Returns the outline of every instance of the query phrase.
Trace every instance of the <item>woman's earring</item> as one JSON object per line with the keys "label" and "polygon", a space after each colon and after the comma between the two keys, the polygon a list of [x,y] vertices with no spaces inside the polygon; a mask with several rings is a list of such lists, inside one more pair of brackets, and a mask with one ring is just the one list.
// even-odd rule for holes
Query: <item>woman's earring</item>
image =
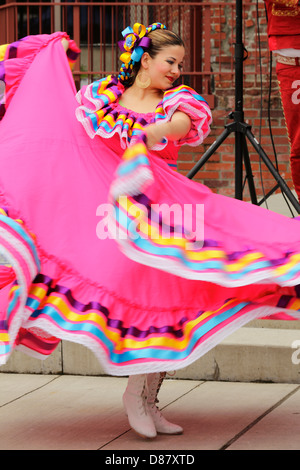
{"label": "woman's earring", "polygon": [[136,77],[135,81],[138,87],[144,89],[148,88],[151,84],[151,78],[144,72],[139,72],[137,76]]}

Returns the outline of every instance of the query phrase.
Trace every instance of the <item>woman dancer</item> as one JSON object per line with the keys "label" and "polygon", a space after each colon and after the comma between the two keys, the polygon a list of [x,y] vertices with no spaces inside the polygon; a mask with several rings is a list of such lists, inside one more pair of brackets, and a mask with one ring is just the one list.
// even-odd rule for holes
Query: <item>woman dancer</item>
{"label": "woman dancer", "polygon": [[[62,339],[78,342],[88,347],[95,353],[109,375],[130,375],[123,403],[133,429],[144,437],[154,438],[158,432],[177,434],[182,432],[182,428],[166,421],[156,406],[157,394],[166,371],[182,368],[193,362],[233,331],[253,319],[272,315],[277,318],[298,318],[300,233],[297,222],[248,204],[211,193],[208,188],[187,179],[173,170],[178,149],[182,144],[199,145],[209,132],[211,114],[207,104],[194,90],[185,86],[172,86],[179,76],[184,56],[184,47],[180,38],[157,23],[148,27],[136,25],[123,31],[122,67],[118,77],[110,76],[85,87],[77,93],[61,41],[71,63],[79,51],[64,33],[28,37],[0,50],[2,78],[6,88],[1,110],[4,117],[0,127],[0,199],[2,210],[0,217],[0,251],[9,263],[1,269],[2,303],[0,322],[0,359],[4,364],[14,347],[40,358],[48,357]],[[155,202],[170,208],[175,203],[184,210],[184,218],[172,226],[165,215],[153,210]],[[202,221],[204,227],[199,236],[189,224],[190,220]],[[204,219],[202,212],[193,214],[194,205],[204,206]]]}

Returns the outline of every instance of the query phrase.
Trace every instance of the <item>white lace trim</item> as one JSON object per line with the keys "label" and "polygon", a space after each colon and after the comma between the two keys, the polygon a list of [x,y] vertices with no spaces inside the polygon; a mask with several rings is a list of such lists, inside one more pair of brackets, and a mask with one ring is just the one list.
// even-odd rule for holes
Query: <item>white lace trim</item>
{"label": "white lace trim", "polygon": [[175,259],[163,258],[144,252],[139,251],[134,247],[131,246],[127,239],[120,239],[118,241],[125,255],[132,260],[141,264],[156,268],[186,279],[210,282],[219,285],[227,287],[240,287],[252,284],[262,284],[275,283],[281,286],[294,286],[300,283],[300,273],[297,277],[290,280],[280,282],[273,274],[273,269],[267,269],[262,272],[247,273],[242,279],[232,279],[224,273],[214,273],[191,271]]}
{"label": "white lace trim", "polygon": [[[187,357],[181,360],[156,360],[135,364],[115,365],[110,362],[104,348],[101,344],[92,338],[67,332],[62,330],[45,318],[37,319],[36,322],[38,327],[52,335],[63,340],[74,342],[83,345],[92,351],[103,367],[104,371],[109,375],[124,376],[133,374],[180,370],[190,365],[215,347],[227,337],[251,321],[255,319],[267,317],[282,312],[282,308],[262,306],[253,309],[238,319],[230,323],[225,327],[213,334],[209,339],[202,343]],[[20,345],[18,348],[29,355],[43,359],[48,358]],[[287,313],[299,321],[300,313],[288,310]]]}

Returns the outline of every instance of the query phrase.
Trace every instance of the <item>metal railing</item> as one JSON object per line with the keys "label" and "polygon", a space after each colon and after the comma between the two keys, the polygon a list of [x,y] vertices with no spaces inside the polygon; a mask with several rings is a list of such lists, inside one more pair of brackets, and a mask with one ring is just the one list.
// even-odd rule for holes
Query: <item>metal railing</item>
{"label": "metal railing", "polygon": [[[186,55],[182,80],[202,94],[212,106],[215,89],[225,80],[229,83],[233,83],[234,73],[234,63],[233,50],[235,31],[235,2],[201,1],[194,2],[184,1],[147,1],[100,2],[75,0],[58,2],[40,1],[17,1],[7,0],[6,4],[0,6],[0,43],[8,43],[30,34],[48,34],[58,30],[66,31],[76,42],[82,51],[80,59],[75,66],[74,75],[77,86],[85,82],[90,82],[109,73],[117,73],[120,65],[117,42],[121,39],[121,31],[127,26],[139,22],[147,25],[158,21],[164,23],[181,36],[185,43]],[[248,26],[247,18],[255,6],[249,0],[245,1],[245,25],[248,29],[251,46],[251,72],[256,85],[259,63],[257,42],[255,38],[257,31],[257,24]]]}

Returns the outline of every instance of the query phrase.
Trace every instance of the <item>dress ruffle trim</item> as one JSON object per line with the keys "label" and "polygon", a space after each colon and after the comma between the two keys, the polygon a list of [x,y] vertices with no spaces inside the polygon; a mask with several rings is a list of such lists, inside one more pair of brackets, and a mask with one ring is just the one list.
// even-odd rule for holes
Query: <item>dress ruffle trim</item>
{"label": "dress ruffle trim", "polygon": [[[122,161],[117,170],[115,179],[110,189],[110,202],[114,208],[110,215],[110,231],[126,255],[134,261],[169,272],[183,278],[211,282],[228,287],[237,287],[260,283],[272,283],[282,286],[292,286],[300,284],[300,257],[299,246],[293,251],[292,247],[286,252],[282,253],[278,252],[278,259],[270,258],[265,254],[263,245],[258,249],[254,244],[246,249],[228,253],[219,240],[205,239],[202,232],[194,234],[187,228],[199,225],[196,220],[184,220],[185,226],[182,221],[170,226],[169,215],[166,220],[153,210],[156,201],[151,201],[147,195],[147,188],[154,180],[146,146],[142,140],[126,150]],[[239,241],[238,246],[243,247],[243,239],[239,240],[239,233],[230,235]],[[204,222],[204,214],[198,213],[191,215],[202,217]],[[210,225],[210,220],[206,220],[206,226]]]}
{"label": "dress ruffle trim", "polygon": [[[175,111],[181,111],[187,114],[191,120],[191,128],[188,134],[183,138],[173,142],[177,146],[181,146],[185,144],[192,146],[197,146],[201,144],[210,132],[210,126],[212,122],[212,116],[211,111],[206,101],[193,89],[185,85],[182,85],[166,91],[161,104],[159,104],[155,112],[155,120],[157,123],[171,120],[172,116]],[[153,147],[153,150],[159,150],[164,148],[160,145]]]}
{"label": "dress ruffle trim", "polygon": [[75,110],[76,117],[83,126],[89,137],[93,139],[97,135],[103,138],[110,138],[115,134],[119,134],[122,148],[124,149],[130,144],[132,137],[138,137],[147,123],[145,119],[140,116],[134,116],[128,111],[122,108],[122,110],[115,109],[115,105],[124,92],[124,86],[113,76],[109,76],[101,80],[96,81],[89,85],[84,87],[77,93],[76,98],[80,106]]}
{"label": "dress ruffle trim", "polygon": [[3,364],[9,356],[13,348],[21,327],[27,321],[29,314],[25,308],[27,297],[32,281],[38,273],[40,268],[40,263],[33,236],[26,228],[22,222],[8,217],[5,209],[0,207],[0,255],[2,260],[6,259],[6,264],[0,264],[1,289],[8,285],[14,280],[13,291],[13,295],[10,299],[5,318],[0,313],[0,364]]}
{"label": "dress ruffle trim", "polygon": [[[165,122],[171,120],[173,113],[178,110],[187,113],[191,119],[192,125],[188,134],[183,138],[174,142],[177,147],[186,144],[193,146],[200,145],[209,133],[212,117],[210,109],[206,101],[191,88],[184,85],[165,91],[163,99],[158,105],[150,121],[145,119],[143,114],[135,113],[121,106],[116,106],[124,91],[124,87],[115,77],[111,75],[82,88],[77,94],[76,98],[79,104],[75,115],[91,139],[98,135],[105,138],[109,138],[115,134],[119,134],[122,148],[126,148],[142,135],[143,129],[147,124]],[[152,150],[163,150],[168,143],[167,137],[162,142],[154,146]]]}
{"label": "dress ruffle trim", "polygon": [[[173,322],[174,309],[165,318],[165,323],[157,325],[155,321],[155,311],[151,307],[152,316],[142,307],[126,301],[85,279],[36,247],[35,237],[27,230],[22,221],[10,219],[2,208],[0,216],[0,239],[1,255],[5,257],[15,275],[15,281],[10,289],[9,301],[5,316],[0,318],[0,364],[6,363],[14,349],[20,350],[38,359],[46,359],[55,349],[61,340],[76,342],[90,349],[98,359],[107,373],[115,375],[124,375],[182,368],[187,366],[203,355],[231,333],[255,318],[265,318],[272,315],[280,315],[285,319],[300,318],[300,305],[298,287],[289,290],[289,294],[274,290],[272,295],[267,295],[266,306],[264,301],[253,301],[232,296],[225,303],[207,311],[178,307],[177,317],[179,321]],[[132,310],[148,319],[143,328],[128,324],[127,318],[132,318]],[[3,285],[12,280],[10,272]]]}
{"label": "dress ruffle trim", "polygon": [[[0,364],[5,364],[15,349],[39,359],[46,359],[55,349],[61,340],[73,341],[87,347],[97,356],[107,374],[125,375],[146,369],[159,371],[163,360],[167,369],[172,370],[179,359],[186,356],[187,361],[190,352],[189,335],[184,324],[190,316],[194,320],[194,316],[188,308],[177,307],[181,318],[178,324],[168,323],[158,326],[150,319],[155,317],[155,309],[151,307],[146,308],[122,298],[115,292],[111,292],[87,279],[42,250],[37,244],[34,235],[30,234],[21,220],[9,218],[7,208],[2,208],[0,218],[0,242],[1,254],[6,260],[5,270],[7,274],[1,287],[11,281],[13,271],[15,279],[10,289],[8,306],[4,316],[0,317]],[[143,330],[127,323],[134,310],[136,317],[146,315],[149,321]],[[170,320],[175,311],[173,307],[165,316]],[[10,240],[9,246],[5,244],[6,238]]]}

